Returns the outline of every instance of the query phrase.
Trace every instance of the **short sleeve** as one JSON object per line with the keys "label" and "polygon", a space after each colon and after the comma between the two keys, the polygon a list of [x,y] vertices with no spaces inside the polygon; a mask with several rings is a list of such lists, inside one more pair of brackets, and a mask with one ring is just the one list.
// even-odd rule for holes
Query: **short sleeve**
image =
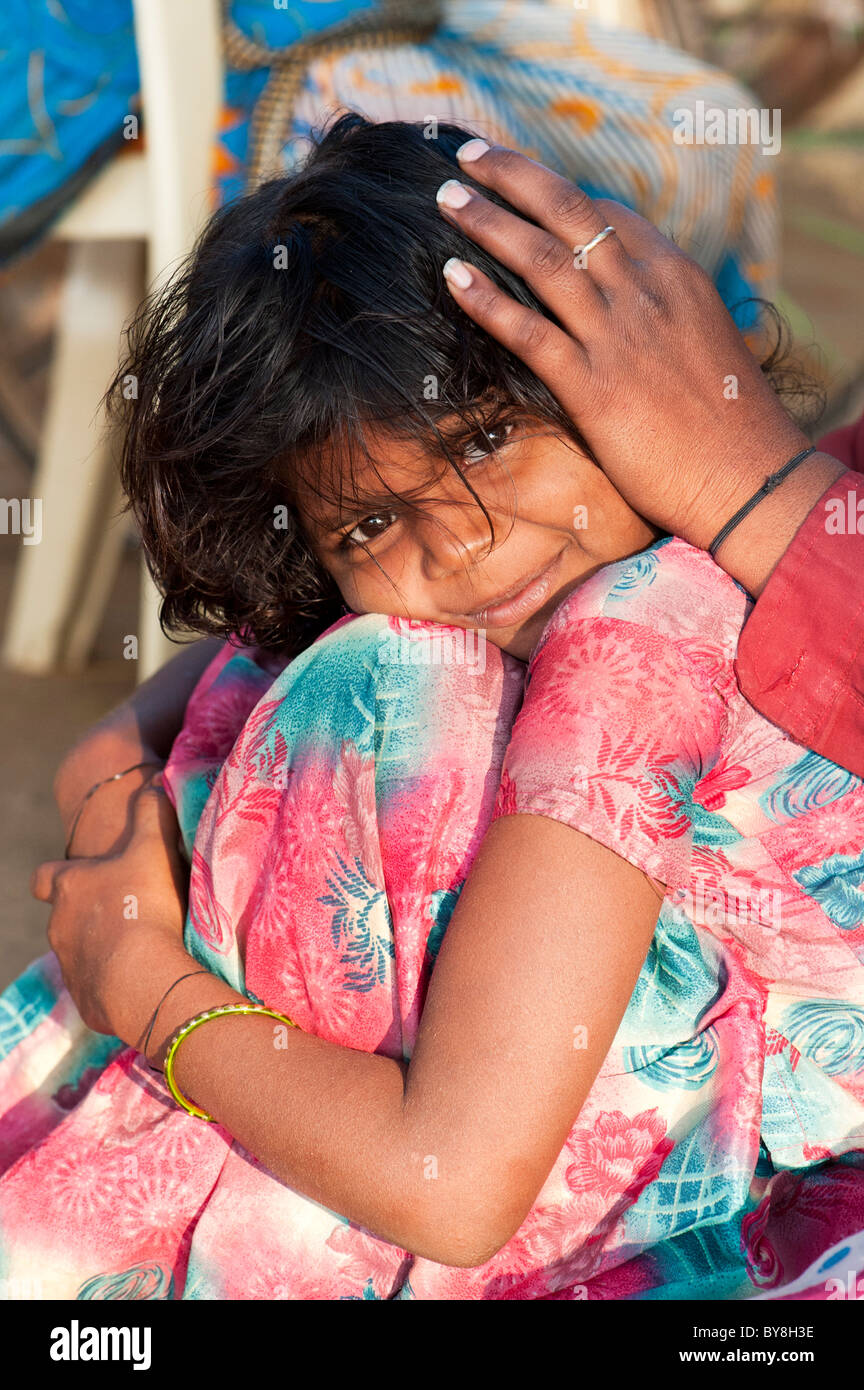
{"label": "short sleeve", "polygon": [[685,880],[693,846],[693,788],[719,760],[727,710],[708,673],[670,637],[633,622],[605,616],[567,620],[566,603],[555,617],[530,665],[524,699],[505,758],[494,816],[524,813],[548,816],[584,832],[663,883],[672,884]]}

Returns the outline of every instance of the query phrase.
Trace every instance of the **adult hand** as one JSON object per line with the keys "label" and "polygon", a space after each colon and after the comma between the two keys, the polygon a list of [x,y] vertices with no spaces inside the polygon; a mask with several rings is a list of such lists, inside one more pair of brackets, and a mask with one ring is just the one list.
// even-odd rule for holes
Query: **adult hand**
{"label": "adult hand", "polygon": [[[514,151],[472,140],[459,150],[460,165],[472,181],[495,191],[532,222],[495,204],[476,189],[450,179],[437,194],[442,215],[525,281],[560,324],[518,303],[475,266],[467,267],[471,283],[460,284],[451,272],[446,281],[456,301],[474,321],[531,367],[573,419],[612,482],[634,509],[656,524],[703,548],[770,474],[810,443],[783,407],[703,269],[645,219],[613,200],[592,200],[570,181]],[[616,230],[583,256],[578,252],[609,224]],[[829,477],[817,489],[810,506],[843,467],[829,459]]]}
{"label": "adult hand", "polygon": [[47,939],[58,958],[64,982],[85,1024],[95,1031],[116,1036],[133,1045],[139,1043],[163,989],[194,963],[183,948],[187,871],[180,853],[178,821],[159,777],[135,799],[132,817],[132,832],[121,852],[100,857],[42,862],[30,879],[33,896],[52,905]]}

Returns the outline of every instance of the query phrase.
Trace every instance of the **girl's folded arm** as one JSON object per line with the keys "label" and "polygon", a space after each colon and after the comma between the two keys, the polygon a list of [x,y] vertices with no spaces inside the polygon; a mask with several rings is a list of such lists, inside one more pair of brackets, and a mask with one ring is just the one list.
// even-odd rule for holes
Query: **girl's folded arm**
{"label": "girl's folded arm", "polygon": [[[659,893],[641,871],[586,835],[544,815],[509,815],[492,823],[461,895],[437,960],[410,1065],[340,1046],[258,1016],[221,1018],[190,1034],[177,1054],[175,1076],[182,1091],[224,1125],[250,1153],[292,1187],[400,1247],[444,1264],[474,1266],[488,1260],[519,1228],[552,1168],[614,1038],[651,940],[659,909]],[[194,1013],[237,996],[224,983],[198,976],[174,992],[159,1015],[158,1056],[173,1031]]]}

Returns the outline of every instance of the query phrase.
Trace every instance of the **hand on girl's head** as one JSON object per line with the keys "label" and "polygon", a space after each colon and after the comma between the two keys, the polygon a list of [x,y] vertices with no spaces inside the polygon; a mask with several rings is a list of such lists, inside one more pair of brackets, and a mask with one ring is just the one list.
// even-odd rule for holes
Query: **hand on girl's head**
{"label": "hand on girl's head", "polygon": [[[787,413],[734,324],[708,275],[653,225],[622,204],[606,199],[594,200],[567,179],[518,153],[474,138],[456,152],[467,177],[509,201],[512,211],[490,200],[476,188],[449,178],[437,191],[441,215],[526,282],[559,323],[515,301],[478,268],[451,257],[444,275],[451,294],[472,320],[531,367],[578,426],[610,480],[635,509],[664,529],[705,545],[729,514],[727,496],[740,486],[740,459],[753,452],[780,466],[804,437]],[[738,393],[731,409],[722,394],[730,375],[737,379]],[[634,441],[633,421],[639,421],[640,436]]]}
{"label": "hand on girl's head", "polygon": [[[112,420],[124,427],[122,482],[139,523],[168,626],[221,635],[247,632],[262,649],[294,656],[339,616],[343,606],[485,629],[491,641],[525,659],[557,602],[596,568],[645,547],[657,533],[644,516],[671,530],[702,488],[705,458],[722,478],[714,387],[719,369],[736,372],[742,385],[735,420],[768,419],[777,402],[702,272],[646,222],[613,202],[594,203],[567,181],[514,152],[492,148],[464,166],[474,191],[458,210],[436,205],[434,194],[470,131],[441,122],[435,141],[410,122],[374,123],[348,112],[328,129],[298,172],[268,181],[214,214],[182,273],[145,303],[129,334],[129,351],[107,393]],[[322,521],[322,473],[369,436],[383,463],[333,478],[336,508]],[[463,256],[471,238],[477,249],[469,288],[442,283],[439,267]],[[609,223],[616,227],[573,269],[573,247]],[[740,455],[740,439],[732,429],[725,444]],[[447,455],[443,426],[460,447]],[[370,243],[386,247],[386,257],[370,256]]]}

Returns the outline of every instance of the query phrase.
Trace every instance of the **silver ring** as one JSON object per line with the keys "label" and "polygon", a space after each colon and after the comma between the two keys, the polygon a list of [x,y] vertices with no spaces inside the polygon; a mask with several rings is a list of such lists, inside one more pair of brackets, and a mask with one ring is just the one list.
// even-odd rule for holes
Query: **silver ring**
{"label": "silver ring", "polygon": [[615,228],[611,225],[606,227],[592,238],[588,243],[581,247],[573,249],[576,256],[584,258],[589,251],[593,249],[602,242],[609,236],[615,232]]}

